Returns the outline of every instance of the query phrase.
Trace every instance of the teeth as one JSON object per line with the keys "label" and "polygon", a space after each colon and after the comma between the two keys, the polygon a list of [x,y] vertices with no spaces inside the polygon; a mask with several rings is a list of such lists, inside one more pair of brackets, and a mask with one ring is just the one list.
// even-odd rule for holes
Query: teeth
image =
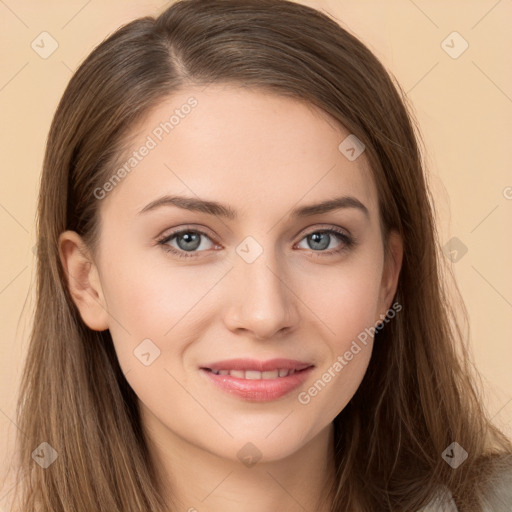
{"label": "teeth", "polygon": [[279,377],[284,377],[295,374],[296,370],[294,369],[274,369],[276,370],[262,372],[253,370],[211,370],[214,374],[219,375],[229,375],[233,377],[250,380],[260,380],[275,379]]}

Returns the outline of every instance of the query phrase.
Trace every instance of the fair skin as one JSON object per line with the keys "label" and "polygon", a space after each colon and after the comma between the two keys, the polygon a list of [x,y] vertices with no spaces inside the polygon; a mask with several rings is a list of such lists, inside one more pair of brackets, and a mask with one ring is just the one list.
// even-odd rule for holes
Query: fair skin
{"label": "fair skin", "polygon": [[[323,112],[303,102],[245,88],[212,85],[207,88],[189,87],[158,105],[136,130],[132,150],[139,148],[156,127],[193,95],[198,103],[100,203],[102,228],[98,253],[91,255],[77,234],[68,230],[60,235],[61,260],[69,277],[70,291],[84,321],[91,330],[110,330],[120,365],[137,396],[152,455],[168,493],[174,497],[180,511],[239,512],[328,510],[327,504],[320,505],[333,472],[333,420],[355,393],[369,364],[373,338],[306,404],[297,400],[300,392],[308,391],[366,329],[375,326],[393,303],[402,259],[402,242],[396,233],[390,239],[391,257],[385,259],[375,185],[364,153],[351,162],[337,148],[349,133]],[[302,386],[277,399],[262,402],[246,400],[215,387],[199,369],[208,362],[235,358],[270,359],[279,357],[307,361],[314,366]],[[167,193],[220,202],[237,212],[236,220],[166,205],[138,214],[146,205]],[[290,217],[292,209],[348,195],[365,205],[368,215],[360,208],[348,207],[304,217]],[[181,228],[205,231],[196,245],[179,236],[165,243],[190,257],[182,259],[155,242]],[[147,367],[133,352],[146,338],[159,348],[161,354]],[[236,249],[250,235],[263,252],[249,264]],[[352,247],[334,234],[307,237],[332,227],[358,239]],[[249,442],[249,455],[262,455],[255,465],[244,465],[236,454]]]}

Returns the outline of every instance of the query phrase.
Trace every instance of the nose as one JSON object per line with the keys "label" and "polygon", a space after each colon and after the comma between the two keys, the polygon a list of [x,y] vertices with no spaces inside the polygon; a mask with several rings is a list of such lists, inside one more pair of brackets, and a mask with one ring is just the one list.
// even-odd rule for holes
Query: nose
{"label": "nose", "polygon": [[232,332],[243,331],[256,339],[261,340],[274,338],[285,332],[295,329],[299,321],[297,303],[299,299],[293,292],[283,265],[265,251],[254,261],[250,263],[241,258],[235,259],[235,267],[230,274],[230,280],[229,303],[225,317],[225,324]]}

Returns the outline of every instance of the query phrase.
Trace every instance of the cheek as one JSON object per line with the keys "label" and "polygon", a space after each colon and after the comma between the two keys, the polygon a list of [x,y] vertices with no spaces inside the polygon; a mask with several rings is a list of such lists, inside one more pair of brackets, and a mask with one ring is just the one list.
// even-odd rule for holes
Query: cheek
{"label": "cheek", "polygon": [[320,280],[324,287],[309,286],[304,289],[304,302],[314,305],[313,309],[316,316],[320,319],[317,324],[324,334],[325,352],[314,382],[298,396],[298,402],[306,409],[306,413],[317,417],[319,421],[334,417],[346,406],[357,390],[365,374],[371,355],[376,324],[379,317],[378,302],[381,279],[381,267],[377,258],[366,257],[361,253],[361,257],[339,269],[336,274]]}
{"label": "cheek", "polygon": [[325,345],[324,356],[309,386],[301,391],[297,398],[300,407],[305,408],[304,413],[320,428],[328,422],[332,421],[345,407],[352,398],[358,389],[367,369],[373,348],[375,303],[374,299],[368,299],[369,295],[360,295],[349,294],[340,296],[340,301],[336,306],[332,306],[333,310],[329,320],[333,333],[326,334],[324,341]]}
{"label": "cheek", "polygon": [[299,291],[301,299],[322,323],[332,346],[338,352],[344,349],[347,341],[355,337],[366,328],[375,325],[379,315],[379,297],[382,275],[382,267],[377,257],[371,255],[369,251],[361,252],[354,257],[327,271],[319,268],[309,273],[308,277],[302,281],[302,285]]}
{"label": "cheek", "polygon": [[199,336],[209,321],[212,306],[205,295],[219,282],[226,270],[196,266],[195,268],[178,267],[162,259],[158,264],[150,263],[141,252],[141,257],[121,256],[102,278],[103,291],[108,305],[109,316],[109,327],[120,363],[124,370],[141,363],[134,358],[140,343],[148,339],[152,342],[145,344],[156,353],[160,352],[154,366],[172,366],[177,358],[194,339],[195,333]]}
{"label": "cheek", "polygon": [[371,339],[364,344],[356,340],[344,347],[345,351],[341,351],[335,358],[326,362],[318,371],[314,379],[307,388],[301,390],[296,398],[305,415],[317,424],[319,428],[332,421],[346,406],[358,389],[368,366],[373,344]]}

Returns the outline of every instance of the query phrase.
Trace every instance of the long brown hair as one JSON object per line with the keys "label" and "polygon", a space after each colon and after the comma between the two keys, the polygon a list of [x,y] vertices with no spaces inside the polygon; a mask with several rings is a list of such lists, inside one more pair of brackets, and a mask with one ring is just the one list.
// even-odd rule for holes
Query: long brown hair
{"label": "long brown hair", "polygon": [[[404,240],[404,257],[395,299],[404,310],[375,334],[376,341],[367,372],[356,394],[334,420],[336,481],[329,495],[333,511],[412,511],[428,503],[442,487],[450,490],[460,511],[481,510],[480,499],[494,460],[512,452],[511,443],[486,417],[477,384],[481,385],[469,355],[468,336],[456,316],[447,284],[453,277],[440,248],[435,227],[434,210],[423,166],[419,134],[405,95],[394,78],[361,42],[326,15],[311,8],[285,0],[184,0],[174,3],[157,18],[143,17],[123,26],[94,49],[73,76],[59,104],[51,126],[44,160],[37,215],[37,302],[30,343],[19,392],[17,423],[24,434],[17,439],[18,495],[23,512],[168,511],[149,456],[134,393],[119,367],[109,331],[97,332],[85,327],[66,285],[66,276],[59,258],[58,237],[65,229],[78,232],[94,253],[99,237],[98,201],[93,192],[107,181],[121,159],[134,128],[160,101],[189,85],[218,83],[242,85],[307,101],[325,111],[364,143],[379,195],[379,211],[385,236],[396,229]],[[31,454],[44,440],[59,454],[56,461],[44,469],[32,460]],[[455,470],[440,455],[455,441],[469,454],[467,460]]]}

